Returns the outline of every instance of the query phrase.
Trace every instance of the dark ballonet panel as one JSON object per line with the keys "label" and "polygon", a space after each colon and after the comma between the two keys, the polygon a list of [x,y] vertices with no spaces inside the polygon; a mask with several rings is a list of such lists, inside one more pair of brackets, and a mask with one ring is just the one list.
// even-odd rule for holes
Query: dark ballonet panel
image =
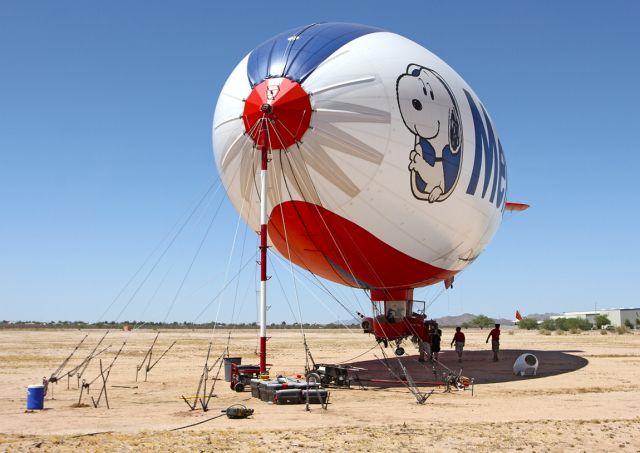
{"label": "dark ballonet panel", "polygon": [[384,31],[379,28],[356,24],[344,23],[320,23],[295,28],[282,33],[268,40],[252,51],[249,57],[247,70],[250,83],[253,88],[265,79],[276,77],[285,77],[294,81],[301,83],[328,57],[345,44],[357,38],[367,34]]}

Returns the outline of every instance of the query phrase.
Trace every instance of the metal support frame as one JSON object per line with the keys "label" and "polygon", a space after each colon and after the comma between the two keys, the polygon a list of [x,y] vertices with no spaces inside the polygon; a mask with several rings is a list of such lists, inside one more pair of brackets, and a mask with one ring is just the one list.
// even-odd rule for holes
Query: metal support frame
{"label": "metal support frame", "polygon": [[[209,366],[209,360],[211,352],[212,344],[210,341],[205,361],[196,393],[193,397],[188,398],[183,395],[180,396],[190,408],[191,410],[195,410],[198,403],[199,402],[202,408],[206,413],[210,401],[215,395],[214,393],[215,385],[218,380],[223,363],[224,352],[217,358],[213,365]],[[207,382],[209,379],[209,373],[213,370],[216,365],[218,365],[218,369],[215,377],[211,378],[213,382],[211,387],[207,392]],[[189,402],[189,398],[193,398],[193,402]]]}
{"label": "metal support frame", "polygon": [[152,363],[153,349],[155,346],[160,332],[158,332],[152,343],[150,347],[147,351],[140,364],[136,366],[136,382],[138,381],[139,371],[144,368],[145,374],[144,382],[147,382],[148,374],[157,364],[169,351],[177,342],[177,340],[174,340],[167,349],[165,349],[157,359]]}

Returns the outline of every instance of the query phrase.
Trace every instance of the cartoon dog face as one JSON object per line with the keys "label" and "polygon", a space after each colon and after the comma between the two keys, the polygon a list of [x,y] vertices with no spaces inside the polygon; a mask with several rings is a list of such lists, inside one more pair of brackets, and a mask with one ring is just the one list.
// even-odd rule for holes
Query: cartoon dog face
{"label": "cartoon dog face", "polygon": [[443,201],[451,193],[457,181],[461,164],[462,131],[458,106],[451,90],[445,81],[437,72],[422,66],[412,64],[407,67],[406,72],[397,78],[397,98],[401,116],[407,128],[415,137],[415,148],[411,151],[409,170],[411,171],[412,189],[414,197],[432,202]]}
{"label": "cartoon dog face", "polygon": [[397,91],[401,114],[404,122],[408,129],[417,135],[427,139],[435,139],[440,132],[447,133],[449,113],[453,106],[450,94],[443,82],[434,72],[427,69],[412,65],[407,69],[408,73],[399,77],[397,84]]}

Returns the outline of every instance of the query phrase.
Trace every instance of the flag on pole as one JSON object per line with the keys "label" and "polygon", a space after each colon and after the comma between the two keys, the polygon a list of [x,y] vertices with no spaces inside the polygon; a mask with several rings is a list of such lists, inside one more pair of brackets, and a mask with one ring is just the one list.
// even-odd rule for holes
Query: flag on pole
{"label": "flag on pole", "polygon": [[515,317],[518,321],[521,321],[523,319],[519,311],[520,310],[516,310]]}

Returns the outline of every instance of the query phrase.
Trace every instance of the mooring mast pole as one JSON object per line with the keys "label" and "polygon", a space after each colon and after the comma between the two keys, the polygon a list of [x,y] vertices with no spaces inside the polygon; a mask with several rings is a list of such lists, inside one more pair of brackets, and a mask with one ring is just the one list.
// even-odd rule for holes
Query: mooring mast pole
{"label": "mooring mast pole", "polygon": [[260,108],[266,116],[262,118],[261,141],[261,186],[260,209],[260,266],[261,270],[260,293],[260,373],[266,372],[266,318],[267,306],[266,302],[267,280],[267,180],[268,152],[268,119],[266,118],[271,112],[271,105],[266,103]]}

